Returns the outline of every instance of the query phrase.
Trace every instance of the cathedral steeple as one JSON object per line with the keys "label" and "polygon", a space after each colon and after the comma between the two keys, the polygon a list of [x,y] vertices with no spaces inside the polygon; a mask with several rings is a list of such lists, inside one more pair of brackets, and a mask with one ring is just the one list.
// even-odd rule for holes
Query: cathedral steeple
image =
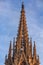
{"label": "cathedral steeple", "polygon": [[[12,47],[11,49],[12,45],[11,46],[12,42],[10,40],[10,45],[8,55],[9,56],[5,58],[5,65],[39,65],[40,64],[39,61],[39,55],[37,58],[36,49],[35,40],[34,42],[34,46],[32,51],[32,38],[30,38],[28,37],[28,33],[26,21],[25,11],[24,7],[24,3],[22,3],[21,12],[20,19],[18,32],[16,40],[15,39],[14,37],[13,41],[13,50]],[[12,51],[11,52],[11,50],[12,50]]]}
{"label": "cathedral steeple", "polygon": [[21,14],[20,18],[20,22],[18,31],[17,40],[16,39],[17,45],[17,51],[19,51],[22,46],[24,46],[25,43],[25,47],[23,48],[27,48],[25,51],[25,53],[28,49],[28,42],[29,44],[28,35],[27,27],[25,14],[24,3],[22,3]]}

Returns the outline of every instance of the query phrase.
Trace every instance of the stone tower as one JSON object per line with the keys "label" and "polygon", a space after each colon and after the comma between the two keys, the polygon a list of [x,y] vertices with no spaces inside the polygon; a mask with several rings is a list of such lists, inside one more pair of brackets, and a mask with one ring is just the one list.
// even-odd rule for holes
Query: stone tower
{"label": "stone tower", "polygon": [[26,21],[25,13],[24,4],[22,2],[22,7],[21,11],[20,20],[18,32],[17,37],[15,42],[15,38],[14,37],[13,44],[13,50],[12,48],[12,44],[11,46],[12,42],[10,40],[10,45],[9,49],[8,56],[6,54],[5,61],[5,65],[40,65],[39,57],[36,52],[36,45],[34,40],[34,46],[32,51],[32,39],[28,37],[28,33]]}

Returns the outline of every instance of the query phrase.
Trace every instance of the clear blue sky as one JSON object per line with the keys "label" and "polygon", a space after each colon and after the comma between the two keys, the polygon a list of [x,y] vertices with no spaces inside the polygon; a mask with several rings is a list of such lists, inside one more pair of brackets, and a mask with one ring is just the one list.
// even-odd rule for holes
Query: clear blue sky
{"label": "clear blue sky", "polygon": [[[11,39],[12,41],[13,37],[16,37],[19,23],[20,15],[21,8],[22,0],[0,0],[0,65],[4,65],[5,57],[6,54],[8,54],[9,43]],[[26,19],[27,23],[28,31],[29,36],[32,37],[33,42],[35,40],[36,41],[37,53],[38,55],[39,53],[40,58],[40,62],[41,64],[39,65],[43,65],[43,0],[24,0],[25,9],[26,15]]]}

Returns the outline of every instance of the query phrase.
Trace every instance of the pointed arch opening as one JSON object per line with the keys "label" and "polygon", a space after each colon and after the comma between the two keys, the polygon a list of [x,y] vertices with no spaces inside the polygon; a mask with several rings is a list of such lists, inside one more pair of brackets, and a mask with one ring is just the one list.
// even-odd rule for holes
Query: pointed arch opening
{"label": "pointed arch opening", "polygon": [[24,60],[20,65],[28,65],[28,62],[27,64]]}

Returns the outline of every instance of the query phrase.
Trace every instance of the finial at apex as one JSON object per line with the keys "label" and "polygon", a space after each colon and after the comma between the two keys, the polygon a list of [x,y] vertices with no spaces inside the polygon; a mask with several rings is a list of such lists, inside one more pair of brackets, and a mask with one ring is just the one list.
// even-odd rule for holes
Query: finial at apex
{"label": "finial at apex", "polygon": [[24,2],[22,2],[22,8],[24,8]]}

